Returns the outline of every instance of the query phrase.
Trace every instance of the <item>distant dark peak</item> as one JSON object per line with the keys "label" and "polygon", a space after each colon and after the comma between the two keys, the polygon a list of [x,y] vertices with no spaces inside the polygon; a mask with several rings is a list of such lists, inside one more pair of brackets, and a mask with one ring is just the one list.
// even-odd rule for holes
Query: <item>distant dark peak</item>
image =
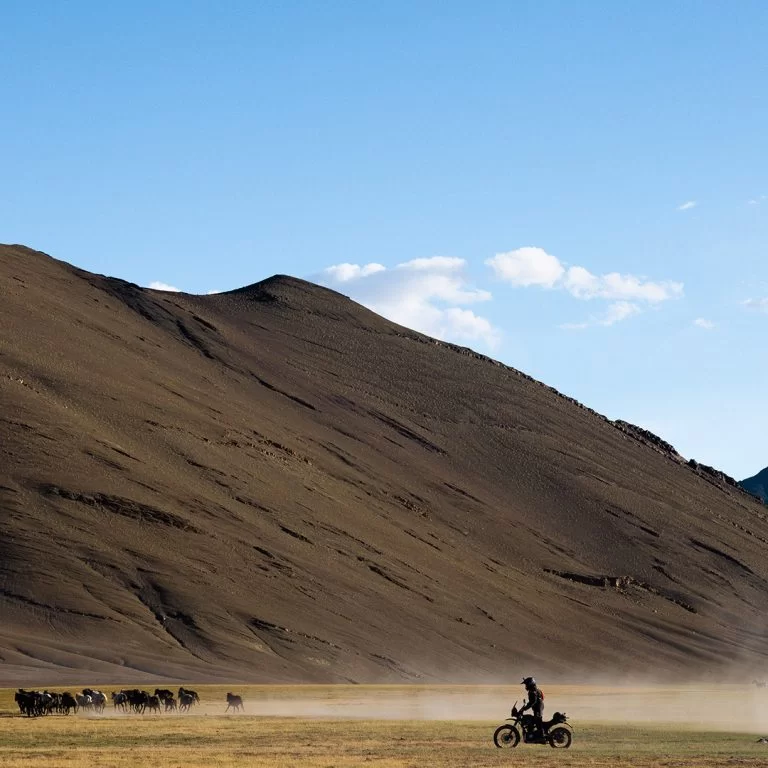
{"label": "distant dark peak", "polygon": [[760,498],[763,502],[768,503],[768,467],[767,467],[754,476],[746,479],[741,482],[742,487],[754,495]]}

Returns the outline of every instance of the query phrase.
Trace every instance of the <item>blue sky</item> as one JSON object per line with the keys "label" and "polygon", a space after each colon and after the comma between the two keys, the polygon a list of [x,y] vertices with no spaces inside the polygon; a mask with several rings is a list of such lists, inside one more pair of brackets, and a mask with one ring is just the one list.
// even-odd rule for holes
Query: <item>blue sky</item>
{"label": "blue sky", "polygon": [[3,53],[0,59],[0,168],[0,241],[24,243],[85,268],[149,285],[157,282],[194,292],[234,288],[280,272],[324,282],[406,324],[491,354],[607,414],[646,426],[672,442],[684,454],[744,478],[768,464],[768,410],[766,406],[768,301],[768,4],[761,2],[395,2],[56,2],[7,0],[0,5]]}

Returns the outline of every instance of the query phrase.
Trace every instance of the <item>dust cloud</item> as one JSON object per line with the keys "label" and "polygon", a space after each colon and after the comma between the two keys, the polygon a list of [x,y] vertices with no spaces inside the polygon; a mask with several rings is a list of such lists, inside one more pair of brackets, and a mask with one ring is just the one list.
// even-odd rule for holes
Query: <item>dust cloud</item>
{"label": "dust cloud", "polygon": [[[545,718],[551,717],[555,711],[566,712],[571,722],[659,724],[722,730],[768,730],[768,689],[748,684],[737,685],[637,686],[615,687],[581,685],[551,686],[542,681],[541,686],[545,693]],[[272,717],[360,719],[490,721],[505,719],[516,700],[522,702],[522,688],[502,686],[435,686],[410,688],[406,686],[347,686],[302,689],[299,685],[294,694],[285,690],[273,694],[267,686],[257,696],[251,688],[245,700],[245,715]]]}

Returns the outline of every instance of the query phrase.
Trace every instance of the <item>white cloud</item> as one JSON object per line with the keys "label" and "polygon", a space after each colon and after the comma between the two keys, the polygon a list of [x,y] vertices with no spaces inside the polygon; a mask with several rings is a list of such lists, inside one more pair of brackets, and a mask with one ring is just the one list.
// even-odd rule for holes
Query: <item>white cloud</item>
{"label": "white cloud", "polygon": [[700,317],[694,320],[694,325],[705,330],[713,330],[717,325],[713,322],[704,318]]}
{"label": "white cloud", "polygon": [[541,286],[547,288],[553,288],[561,279],[565,270],[558,258],[548,253],[543,249],[538,247],[522,247],[512,251],[497,254],[492,258],[488,259],[485,263],[492,268],[497,278],[517,286]]}
{"label": "white cloud", "polygon": [[615,272],[596,277],[583,267],[570,267],[567,272],[563,282],[565,289],[576,298],[585,299],[601,298],[615,300],[636,300],[655,303],[682,296],[684,284],[670,281],[660,282],[647,281],[634,275],[624,275]]}
{"label": "white cloud", "polygon": [[355,264],[346,263],[343,263],[326,268],[324,272],[328,273],[333,279],[339,282],[346,282],[370,275],[385,270],[383,265],[376,263],[370,263],[363,266]]}
{"label": "white cloud", "polygon": [[642,311],[636,304],[624,301],[620,301],[610,305],[604,317],[598,321],[600,325],[610,326]]}
{"label": "white cloud", "polygon": [[677,207],[677,210],[680,211],[690,210],[698,205],[697,201],[690,200],[692,201],[687,201]]}
{"label": "white cloud", "polygon": [[148,287],[153,290],[171,292],[181,292],[181,289],[163,282],[157,281],[152,281]]}
{"label": "white cloud", "polygon": [[768,297],[764,297],[766,298],[754,299],[750,298],[742,302],[742,305],[750,309],[762,312],[768,313]]}
{"label": "white cloud", "polygon": [[525,247],[510,252],[498,254],[485,262],[494,272],[497,278],[517,286],[539,286],[547,288],[563,288],[576,298],[589,300],[595,298],[656,303],[681,296],[683,292],[683,283],[669,281],[653,282],[633,275],[614,272],[599,276],[580,266],[566,267],[558,258],[537,247]]}
{"label": "white cloud", "polygon": [[478,342],[493,350],[498,344],[502,335],[488,320],[462,305],[488,301],[493,297],[488,291],[471,287],[465,276],[465,260],[453,257],[418,258],[389,269],[379,264],[358,265],[345,263],[326,268],[315,280],[323,284],[346,292],[354,299],[381,315],[397,323],[437,338],[461,343]]}
{"label": "white cloud", "polygon": [[443,321],[446,328],[446,335],[455,335],[460,338],[471,339],[480,338],[492,340],[491,346],[495,346],[499,340],[499,333],[486,318],[476,315],[471,310],[456,307],[445,310]]}
{"label": "white cloud", "polygon": [[586,321],[578,323],[567,323],[560,326],[562,328],[568,330],[581,330],[595,326],[601,326],[608,327],[613,325],[641,312],[641,308],[636,304],[625,301],[618,301],[609,305],[607,309],[603,314],[591,317]]}
{"label": "white cloud", "polygon": [[[436,257],[418,258],[399,264],[398,268],[405,269],[430,271],[435,270],[443,270],[451,272],[462,270],[466,265],[464,259],[454,257],[434,256]],[[373,265],[383,269],[385,268],[380,265]]]}
{"label": "white cloud", "polygon": [[570,323],[560,326],[569,329],[581,329],[597,325],[610,326],[642,311],[643,306],[655,306],[662,302],[682,297],[684,288],[682,282],[668,281],[650,281],[643,277],[615,272],[598,275],[581,266],[567,266],[556,257],[537,247],[526,247],[499,254],[485,262],[493,271],[497,278],[516,286],[525,287],[536,286],[548,289],[562,289],[576,299],[587,300],[603,299],[613,302],[602,315],[592,315],[587,321],[580,323]]}
{"label": "white cloud", "polygon": [[761,195],[757,197],[748,200],[747,204],[754,206],[760,205],[768,199],[768,196],[764,195]]}
{"label": "white cloud", "polygon": [[223,292],[220,290],[214,289],[212,290],[208,290],[206,293],[206,295],[213,295],[218,294]]}

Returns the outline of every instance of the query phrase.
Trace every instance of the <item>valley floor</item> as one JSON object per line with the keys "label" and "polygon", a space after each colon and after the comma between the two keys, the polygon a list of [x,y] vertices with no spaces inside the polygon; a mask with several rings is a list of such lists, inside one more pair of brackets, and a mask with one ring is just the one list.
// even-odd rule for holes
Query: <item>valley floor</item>
{"label": "valley floor", "polygon": [[[768,730],[768,718],[762,732],[757,725],[768,702],[768,691],[745,689],[753,710],[742,728],[737,727],[736,717],[739,694],[737,687],[647,688],[547,687],[548,708],[566,709],[575,727],[574,746],[566,752],[543,747],[522,745],[513,751],[495,749],[492,740],[493,729],[502,722],[517,689],[486,686],[459,687],[353,686],[230,686],[245,699],[246,714],[223,715],[225,686],[197,686],[203,704],[190,715],[115,715],[110,706],[103,716],[50,716],[36,719],[20,717],[14,709],[13,690],[0,690],[0,764],[6,768],[91,768],[134,768],[145,765],[162,765],[166,768],[229,768],[233,766],[301,766],[322,768],[371,765],[379,768],[493,766],[501,765],[536,766],[667,768],[675,767],[760,766],[768,765],[768,746],[756,740]],[[670,716],[666,726],[652,720],[650,706],[657,701],[657,712]],[[712,722],[695,719],[706,712],[711,713]],[[495,717],[487,709],[500,705]]]}

